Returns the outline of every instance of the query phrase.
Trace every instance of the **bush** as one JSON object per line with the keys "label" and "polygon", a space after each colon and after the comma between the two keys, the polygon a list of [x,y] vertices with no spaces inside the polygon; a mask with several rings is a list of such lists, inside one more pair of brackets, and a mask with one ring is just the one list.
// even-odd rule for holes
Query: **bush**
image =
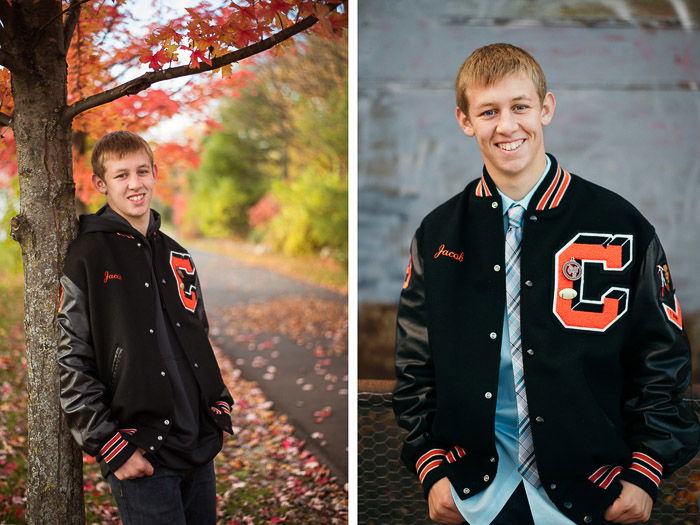
{"label": "bush", "polygon": [[276,248],[287,254],[304,254],[317,253],[325,249],[335,258],[343,262],[347,261],[348,247],[348,198],[347,179],[337,174],[320,172],[313,169],[307,169],[298,177],[290,181],[279,181],[274,184],[272,194],[280,205],[280,211],[270,222],[266,230],[266,240]]}

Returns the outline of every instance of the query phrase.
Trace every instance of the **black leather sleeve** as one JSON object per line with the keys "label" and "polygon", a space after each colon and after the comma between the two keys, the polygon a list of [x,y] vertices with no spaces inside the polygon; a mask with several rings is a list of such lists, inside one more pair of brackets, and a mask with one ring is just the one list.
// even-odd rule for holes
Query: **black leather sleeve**
{"label": "black leather sleeve", "polygon": [[196,309],[195,313],[200,320],[204,328],[206,336],[208,336],[209,329],[208,318],[207,319],[203,298],[203,294],[199,278],[199,274],[195,267],[195,283],[196,291],[198,298]]}
{"label": "black leather sleeve", "polygon": [[117,423],[110,418],[107,387],[98,378],[95,354],[90,335],[90,326],[85,293],[64,274],[60,280],[62,288],[62,299],[58,317],[61,332],[58,350],[58,362],[60,369],[60,402],[73,437],[83,450],[108,465],[109,469],[116,470],[129,458],[136,448],[125,440],[118,430]]}
{"label": "black leather sleeve", "polygon": [[632,462],[621,477],[643,488],[655,498],[659,478],[669,476],[677,469],[692,459],[700,445],[700,427],[694,412],[682,399],[691,379],[691,360],[688,339],[682,327],[682,315],[679,302],[671,279],[665,254],[658,239],[655,235],[647,249],[642,262],[631,304],[631,332],[623,355],[626,377],[623,413],[626,438],[633,452]]}
{"label": "black leather sleeve", "polygon": [[419,229],[412,240],[409,265],[400,298],[397,320],[396,345],[396,384],[393,396],[393,407],[399,426],[408,431],[401,454],[401,459],[410,471],[419,475],[426,497],[434,483],[445,476],[443,467],[446,463],[444,458],[447,448],[431,436],[431,426],[436,407],[435,378],[433,362],[428,337],[426,314],[423,264],[419,249],[421,230]]}

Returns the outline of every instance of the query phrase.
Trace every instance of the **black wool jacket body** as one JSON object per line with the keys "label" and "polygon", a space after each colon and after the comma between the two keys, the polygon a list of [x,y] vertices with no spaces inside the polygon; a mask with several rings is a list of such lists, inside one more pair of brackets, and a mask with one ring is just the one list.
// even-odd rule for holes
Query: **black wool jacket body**
{"label": "black wool jacket body", "polygon": [[[690,380],[690,350],[682,325],[682,315],[662,248],[652,226],[633,206],[616,194],[565,171],[550,154],[552,166],[532,198],[524,216],[521,249],[521,328],[525,381],[537,466],[543,486],[556,506],[575,523],[604,523],[603,513],[620,493],[622,479],[640,486],[654,498],[661,480],[694,457],[700,442],[700,430],[695,413],[681,400]],[[396,360],[397,381],[392,403],[400,426],[408,431],[400,457],[407,467],[418,475],[426,496],[434,483],[446,475],[463,500],[487,488],[496,475],[498,461],[494,428],[502,331],[506,297],[502,201],[485,168],[482,177],[468,184],[465,190],[431,212],[422,222],[412,241],[410,261],[398,309]]]}
{"label": "black wool jacket body", "polygon": [[160,286],[163,312],[186,356],[199,389],[200,405],[217,428],[232,433],[230,414],[233,400],[225,386],[208,337],[208,326],[197,273],[190,254],[179,244],[159,230],[160,216],[153,210],[147,239],[105,206],[97,214],[81,216],[80,233],[70,246],[61,279],[62,295],[58,318],[62,332],[58,352],[61,390],[60,399],[71,433],[83,450],[99,460],[103,474],[116,471],[139,447],[148,453],[156,453],[167,439],[176,412],[169,375],[159,349],[156,334],[155,294]]}

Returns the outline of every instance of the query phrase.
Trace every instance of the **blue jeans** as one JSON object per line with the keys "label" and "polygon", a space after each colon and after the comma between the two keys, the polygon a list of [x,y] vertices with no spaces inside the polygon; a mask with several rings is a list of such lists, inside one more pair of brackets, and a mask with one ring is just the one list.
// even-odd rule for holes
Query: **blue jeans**
{"label": "blue jeans", "polygon": [[108,479],[124,525],[156,525],[160,524],[185,525],[216,525],[216,488],[213,461],[188,472],[180,472],[158,466],[154,466],[154,472],[152,476],[126,480],[118,480],[113,473],[109,473]]}

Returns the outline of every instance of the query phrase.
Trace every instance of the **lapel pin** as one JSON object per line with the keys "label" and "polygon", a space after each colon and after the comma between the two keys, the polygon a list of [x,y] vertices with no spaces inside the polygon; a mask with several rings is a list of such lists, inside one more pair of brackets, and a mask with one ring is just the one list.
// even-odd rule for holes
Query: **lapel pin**
{"label": "lapel pin", "polygon": [[561,298],[567,300],[574,299],[578,294],[576,290],[569,288],[565,288],[561,290],[560,290],[558,294]]}

